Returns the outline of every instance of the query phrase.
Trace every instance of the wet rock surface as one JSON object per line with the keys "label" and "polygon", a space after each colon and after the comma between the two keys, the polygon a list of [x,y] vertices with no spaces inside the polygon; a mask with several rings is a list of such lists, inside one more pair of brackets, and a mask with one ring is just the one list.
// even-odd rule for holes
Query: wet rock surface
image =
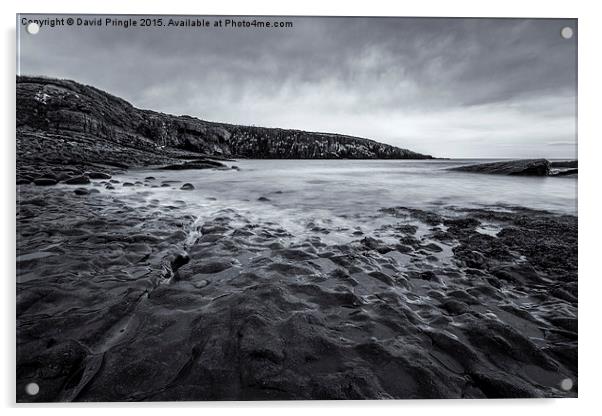
{"label": "wet rock surface", "polygon": [[191,190],[195,189],[193,185],[189,183],[185,183],[179,188],[182,190]]}
{"label": "wet rock surface", "polygon": [[220,162],[208,159],[201,159],[189,161],[182,163],[164,166],[159,169],[166,170],[200,170],[204,169],[227,168],[227,166]]}
{"label": "wet rock surface", "polygon": [[[20,186],[17,213],[17,401],[66,401],[453,398],[514,397],[574,397],[577,393],[577,217],[515,207],[448,208],[435,212],[392,206],[353,219],[360,228],[335,226],[334,220],[307,219],[303,232],[292,231],[284,225],[234,209],[216,209],[199,216],[197,207],[177,198],[158,200],[142,183],[116,189],[95,186],[96,178],[89,185]],[[40,384],[40,393],[33,397],[25,395],[24,386],[31,382]],[[575,385],[565,392],[559,384],[569,377]],[[181,184],[164,181],[164,185],[180,193]],[[145,184],[162,181],[146,177]]]}

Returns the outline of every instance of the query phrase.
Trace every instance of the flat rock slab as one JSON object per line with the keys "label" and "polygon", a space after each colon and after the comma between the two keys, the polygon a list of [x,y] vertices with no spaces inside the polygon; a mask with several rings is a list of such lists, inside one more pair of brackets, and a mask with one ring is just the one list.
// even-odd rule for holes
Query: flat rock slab
{"label": "flat rock slab", "polygon": [[223,168],[227,166],[219,162],[214,161],[210,160],[194,160],[196,161],[191,161],[180,164],[174,164],[161,167],[160,169],[165,170],[177,170],[200,169],[208,169]]}
{"label": "flat rock slab", "polygon": [[550,162],[545,159],[526,159],[522,160],[515,160],[469,165],[452,168],[449,170],[468,172],[491,174],[530,176],[548,176],[550,173]]}

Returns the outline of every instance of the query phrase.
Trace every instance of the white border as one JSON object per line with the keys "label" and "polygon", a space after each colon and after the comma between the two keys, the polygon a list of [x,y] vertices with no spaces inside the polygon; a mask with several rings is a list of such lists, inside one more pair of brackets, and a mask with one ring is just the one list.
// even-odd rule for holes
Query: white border
{"label": "white border", "polygon": [[[119,0],[87,1],[48,0],[2,1],[2,26],[4,58],[2,67],[3,96],[0,101],[2,118],[2,175],[3,215],[1,263],[6,266],[2,278],[2,361],[0,383],[1,402],[12,413],[16,408],[28,414],[44,415],[82,412],[106,415],[107,411],[124,413],[133,407],[151,415],[163,415],[167,406],[179,413],[224,412],[231,414],[244,412],[245,416],[286,413],[290,415],[325,414],[340,411],[347,415],[363,415],[372,411],[382,414],[416,413],[422,415],[433,414],[449,416],[475,414],[500,415],[532,413],[544,413],[548,415],[589,414],[597,407],[598,388],[602,376],[599,351],[601,338],[599,331],[602,314],[599,309],[602,277],[596,260],[600,237],[600,183],[600,136],[601,110],[598,104],[601,96],[600,79],[602,72],[600,47],[602,21],[593,1],[566,0],[562,1],[548,0],[544,1],[508,0],[494,2],[459,0],[447,1],[417,0],[410,3],[375,0],[355,1],[304,0],[295,4],[289,2],[270,0],[202,2],[171,0],[147,0],[143,2]],[[579,191],[579,281],[580,285],[579,304],[580,333],[579,346],[579,399],[545,400],[405,401],[367,402],[298,402],[115,404],[24,406],[14,404],[15,353],[15,220],[15,145],[15,16],[17,12],[27,13],[124,13],[183,14],[360,15],[490,17],[566,17],[579,19],[579,147],[580,164]]]}

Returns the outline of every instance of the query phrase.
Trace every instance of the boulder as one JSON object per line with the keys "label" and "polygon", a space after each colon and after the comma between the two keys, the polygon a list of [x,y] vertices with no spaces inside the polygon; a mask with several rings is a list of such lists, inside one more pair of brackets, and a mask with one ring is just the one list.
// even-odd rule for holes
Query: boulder
{"label": "boulder", "polygon": [[522,160],[516,160],[467,165],[458,167],[450,168],[450,170],[468,172],[505,175],[528,176],[548,176],[550,173],[550,162],[545,159],[524,159]]}
{"label": "boulder", "polygon": [[173,170],[204,169],[227,168],[225,165],[219,162],[206,159],[200,159],[198,160],[189,161],[181,164],[175,164],[164,166],[158,169],[167,170]]}
{"label": "boulder", "polygon": [[58,182],[54,179],[48,178],[38,178],[33,181],[35,185],[40,186],[47,186],[56,185],[57,183]]}
{"label": "boulder", "polygon": [[90,180],[88,176],[82,175],[80,176],[72,177],[64,181],[65,184],[75,185],[84,184],[89,184]]}
{"label": "boulder", "polygon": [[105,173],[99,172],[87,172],[86,175],[91,179],[110,179],[111,177],[111,175]]}

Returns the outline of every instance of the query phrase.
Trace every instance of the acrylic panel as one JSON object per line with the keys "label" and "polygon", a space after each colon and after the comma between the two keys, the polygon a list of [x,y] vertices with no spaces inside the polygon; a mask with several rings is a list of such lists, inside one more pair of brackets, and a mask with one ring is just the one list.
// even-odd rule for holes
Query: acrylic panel
{"label": "acrylic panel", "polygon": [[16,390],[18,402],[510,398],[577,397],[577,19],[243,16],[17,15],[16,144],[16,305],[17,309]]}

